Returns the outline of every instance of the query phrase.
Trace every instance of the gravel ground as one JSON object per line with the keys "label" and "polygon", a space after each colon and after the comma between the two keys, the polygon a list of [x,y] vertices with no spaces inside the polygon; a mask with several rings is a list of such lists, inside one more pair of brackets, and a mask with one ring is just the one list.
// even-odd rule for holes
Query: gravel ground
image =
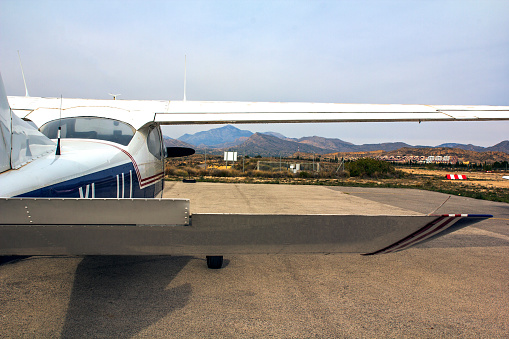
{"label": "gravel ground", "polygon": [[[157,337],[323,337],[370,338],[374,337],[463,338],[509,338],[509,204],[490,202],[453,196],[438,212],[443,213],[492,213],[495,218],[403,252],[381,256],[339,255],[239,255],[225,258],[224,269],[208,270],[203,257],[147,256],[28,257],[0,264],[0,337],[25,337],[29,338],[64,337],[152,338]],[[448,196],[439,193],[413,190],[339,187],[334,189],[372,202],[378,202],[427,214],[440,205]]]}

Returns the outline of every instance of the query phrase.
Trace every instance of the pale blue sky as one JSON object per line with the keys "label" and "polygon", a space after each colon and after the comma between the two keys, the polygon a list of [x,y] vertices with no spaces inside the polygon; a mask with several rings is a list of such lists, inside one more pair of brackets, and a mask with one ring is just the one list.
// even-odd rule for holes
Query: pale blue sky
{"label": "pale blue sky", "polygon": [[[285,101],[387,103],[509,105],[509,1],[192,1],[46,1],[0,0],[0,68],[8,95],[24,95],[24,90],[16,51],[20,49],[30,94],[36,96],[108,98],[108,93],[120,93],[122,99],[183,99],[184,55],[187,55],[187,100]],[[338,138],[358,144],[399,141],[415,144],[435,145],[446,142],[458,142],[489,146],[509,138],[509,122],[411,123],[284,125],[246,125],[237,127],[254,131],[276,131],[291,137],[316,135]],[[204,128],[178,126],[165,131],[174,137]]]}

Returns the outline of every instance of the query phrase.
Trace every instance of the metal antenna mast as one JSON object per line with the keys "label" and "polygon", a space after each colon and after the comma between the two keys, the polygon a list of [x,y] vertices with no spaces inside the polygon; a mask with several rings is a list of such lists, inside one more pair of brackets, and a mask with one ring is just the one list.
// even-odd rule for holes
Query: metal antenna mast
{"label": "metal antenna mast", "polygon": [[17,51],[18,55],[21,69],[25,88],[25,96],[28,97],[29,97],[29,95],[25,79],[25,77],[23,69],[21,60],[19,50]]}

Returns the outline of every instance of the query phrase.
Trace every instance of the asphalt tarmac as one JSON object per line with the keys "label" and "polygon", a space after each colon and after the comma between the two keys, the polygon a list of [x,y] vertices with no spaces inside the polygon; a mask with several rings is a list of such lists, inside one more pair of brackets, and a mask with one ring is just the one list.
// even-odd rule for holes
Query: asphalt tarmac
{"label": "asphalt tarmac", "polygon": [[29,257],[0,264],[0,337],[54,338],[95,337],[122,338],[187,337],[306,337],[369,338],[373,337],[464,338],[509,338],[509,204],[490,202],[454,196],[435,211],[449,197],[444,194],[416,190],[336,187],[328,188],[333,195],[343,192],[357,202],[359,209],[380,204],[421,213],[476,213],[493,214],[494,218],[405,251],[386,255],[366,256],[355,254],[311,255],[238,255],[225,258],[225,268],[218,270],[208,270],[203,257],[153,256],[123,257],[92,256],[82,257]]}

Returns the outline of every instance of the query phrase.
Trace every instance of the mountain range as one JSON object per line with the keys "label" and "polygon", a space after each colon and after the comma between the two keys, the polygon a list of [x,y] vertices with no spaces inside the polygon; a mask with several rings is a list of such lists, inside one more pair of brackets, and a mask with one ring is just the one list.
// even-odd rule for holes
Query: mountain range
{"label": "mountain range", "polygon": [[179,140],[198,147],[204,147],[223,148],[229,146],[222,146],[223,144],[232,143],[235,145],[235,141],[236,141],[240,138],[246,138],[250,137],[253,133],[247,130],[241,130],[231,125],[227,125],[220,128],[216,128],[206,131],[198,132],[194,134],[185,134],[177,139]]}
{"label": "mountain range", "polygon": [[469,144],[447,143],[436,146],[424,146],[420,145],[414,146],[401,142],[356,145],[352,143],[335,138],[326,138],[317,136],[298,138],[288,138],[278,132],[253,133],[247,130],[242,130],[230,125],[192,134],[186,134],[176,139],[165,137],[165,146],[178,146],[195,148],[199,152],[206,149],[207,153],[220,154],[225,150],[234,150],[244,155],[257,156],[290,156],[297,152],[323,154],[339,152],[363,152],[380,150],[385,151],[392,151],[404,148],[457,148],[465,150],[478,152],[495,151],[509,153],[509,139],[490,147],[485,147]]}

